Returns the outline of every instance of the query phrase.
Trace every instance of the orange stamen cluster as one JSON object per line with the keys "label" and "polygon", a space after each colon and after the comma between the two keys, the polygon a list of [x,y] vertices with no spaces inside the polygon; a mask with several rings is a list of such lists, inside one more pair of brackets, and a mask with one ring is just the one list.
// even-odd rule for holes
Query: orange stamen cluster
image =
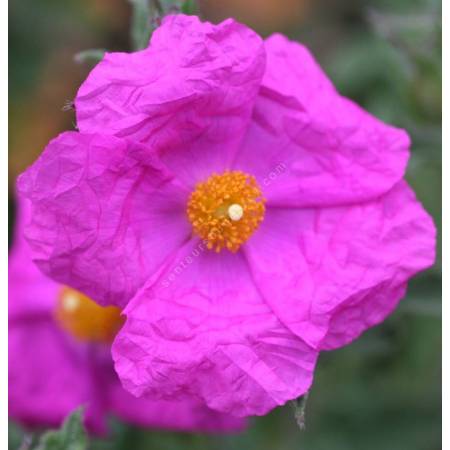
{"label": "orange stamen cluster", "polygon": [[123,324],[125,319],[120,314],[120,309],[113,306],[102,307],[97,304],[88,297],[73,289],[64,286],[57,300],[57,306],[55,312],[56,318],[64,330],[68,332],[80,341],[107,343],[111,343],[117,333]]}
{"label": "orange stamen cluster", "polygon": [[225,248],[232,252],[236,252],[244,242],[248,240],[263,220],[265,211],[265,201],[255,178],[240,171],[227,171],[220,175],[214,173],[205,181],[197,185],[195,190],[190,196],[187,209],[187,214],[195,233],[204,240],[208,249],[213,249],[218,252]]}

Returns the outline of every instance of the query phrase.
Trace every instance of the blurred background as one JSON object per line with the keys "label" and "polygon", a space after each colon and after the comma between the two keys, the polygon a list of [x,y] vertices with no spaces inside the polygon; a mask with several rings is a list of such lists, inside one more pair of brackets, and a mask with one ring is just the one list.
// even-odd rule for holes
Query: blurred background
{"label": "blurred background", "polygon": [[[141,430],[118,423],[113,423],[113,435],[107,440],[91,441],[91,449],[133,449],[283,450],[292,449],[323,450],[437,450],[441,448],[441,263],[439,238],[438,260],[435,266],[410,284],[408,295],[394,314],[382,325],[365,333],[361,339],[346,348],[321,355],[306,412],[307,430],[299,431],[289,406],[276,410],[264,417],[251,419],[247,432],[230,436],[210,436]],[[279,31],[309,46],[342,94],[351,98],[382,119],[409,130],[413,143],[408,179],[441,230],[441,6],[439,1],[428,0],[249,0],[201,0],[198,6],[203,18],[216,22],[231,16],[252,27],[264,36]],[[10,222],[14,222],[14,200],[12,194],[17,175],[33,162],[49,140],[61,131],[74,128],[74,117],[72,111],[63,111],[64,105],[74,97],[77,89],[93,65],[89,60],[75,61],[74,54],[89,48],[129,51],[133,45],[129,33],[132,10],[128,0],[15,0],[9,3],[9,154]],[[18,424],[10,423],[9,449],[19,449],[23,438],[23,431]]]}

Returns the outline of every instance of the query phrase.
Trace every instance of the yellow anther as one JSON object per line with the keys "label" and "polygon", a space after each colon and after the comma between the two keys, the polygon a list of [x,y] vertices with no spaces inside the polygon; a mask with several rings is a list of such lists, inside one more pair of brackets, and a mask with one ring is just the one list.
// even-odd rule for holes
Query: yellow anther
{"label": "yellow anther", "polygon": [[240,171],[227,171],[220,175],[216,174],[211,175],[207,180],[197,185],[195,190],[190,196],[187,208],[187,214],[195,233],[204,240],[208,249],[212,249],[219,253],[224,247],[232,252],[236,252],[244,242],[248,240],[263,220],[265,211],[265,201],[255,178]]}

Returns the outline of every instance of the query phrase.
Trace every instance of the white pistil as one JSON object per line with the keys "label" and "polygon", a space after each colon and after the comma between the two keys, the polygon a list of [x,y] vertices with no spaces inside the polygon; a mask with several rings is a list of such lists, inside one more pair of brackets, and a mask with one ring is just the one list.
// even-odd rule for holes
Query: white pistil
{"label": "white pistil", "polygon": [[241,205],[237,204],[233,204],[229,206],[228,211],[228,215],[230,219],[234,221],[238,221],[243,217],[244,211]]}
{"label": "white pistil", "polygon": [[73,312],[78,308],[79,304],[79,300],[77,296],[71,294],[67,294],[64,298],[63,302],[64,308],[65,310],[69,312]]}

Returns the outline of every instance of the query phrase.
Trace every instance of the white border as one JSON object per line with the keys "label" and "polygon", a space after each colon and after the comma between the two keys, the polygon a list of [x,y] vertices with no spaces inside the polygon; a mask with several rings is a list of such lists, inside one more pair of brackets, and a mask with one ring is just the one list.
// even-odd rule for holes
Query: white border
{"label": "white border", "polygon": [[0,242],[2,254],[0,261],[0,272],[2,292],[0,303],[0,377],[0,430],[1,448],[8,449],[8,380],[7,362],[8,344],[8,305],[7,301],[8,297],[7,281],[8,249],[8,68],[7,64],[8,58],[8,2],[4,1],[0,2],[0,47],[1,51],[0,92],[1,105],[0,110],[0,120],[1,128],[0,132],[1,146],[0,156],[1,184],[3,207],[0,216],[1,237]]}
{"label": "white border", "polygon": [[[8,61],[8,2],[2,1],[0,5],[1,34],[0,41],[2,61],[2,68],[0,72],[0,95],[1,101],[0,114],[2,149],[0,153],[0,167],[3,173],[1,177],[2,183],[3,210],[0,217],[2,257],[0,261],[0,273],[3,296],[0,305],[0,334],[0,359],[1,363],[0,380],[0,436],[3,443],[0,448],[8,449],[8,423],[7,342],[8,337],[7,328],[8,318],[7,299],[8,295],[7,286],[7,260],[8,244],[7,240],[8,218],[8,159],[7,155],[8,143],[7,123],[8,105],[8,75],[6,61]],[[450,271],[447,262],[447,251],[450,245],[445,233],[443,233],[442,243],[443,249],[443,303],[442,307],[443,315],[443,391],[442,399],[443,409],[442,425],[443,423],[442,448],[450,450],[450,421],[449,417],[450,401],[450,389],[445,381],[450,378],[450,356],[445,350],[445,344],[450,342],[449,304],[450,294]],[[442,229],[446,231],[450,224],[449,215],[449,203],[450,195],[446,195],[450,190],[450,177],[445,171],[450,165],[450,158],[447,152],[443,151],[442,160],[445,175],[443,179],[443,199]],[[448,111],[450,111],[450,91],[444,83],[443,90],[443,149],[448,149],[450,145],[450,123],[448,119]],[[443,24],[447,24],[450,19],[450,8],[448,0],[442,2],[443,16]],[[445,49],[443,55],[443,73],[450,77],[450,55],[445,56]],[[450,48],[445,46],[450,40],[450,30],[449,26],[443,26],[443,48]]]}
{"label": "white border", "polygon": [[[442,229],[442,257],[443,279],[442,311],[443,323],[443,334],[442,338],[443,350],[442,361],[443,365],[442,374],[442,400],[443,410],[442,423],[443,427],[442,438],[442,449],[450,449],[450,435],[449,431],[450,425],[449,415],[450,391],[445,381],[450,378],[450,363],[449,354],[445,351],[446,345],[450,340],[449,306],[448,301],[450,297],[449,281],[450,273],[447,258],[449,247],[449,242],[446,233],[450,223],[449,216],[449,208],[448,201],[450,197],[449,193],[450,189],[450,182],[449,177],[446,171],[450,166],[450,160],[447,149],[450,144],[450,126],[448,112],[450,109],[450,92],[445,82],[445,75],[449,76],[450,72],[449,68],[450,60],[448,53],[448,46],[450,34],[448,26],[444,25],[442,31],[443,49],[447,48],[447,56],[445,50],[443,50],[443,132],[442,146],[443,182]],[[442,1],[442,23],[445,25],[450,18],[450,9],[448,0]]]}

